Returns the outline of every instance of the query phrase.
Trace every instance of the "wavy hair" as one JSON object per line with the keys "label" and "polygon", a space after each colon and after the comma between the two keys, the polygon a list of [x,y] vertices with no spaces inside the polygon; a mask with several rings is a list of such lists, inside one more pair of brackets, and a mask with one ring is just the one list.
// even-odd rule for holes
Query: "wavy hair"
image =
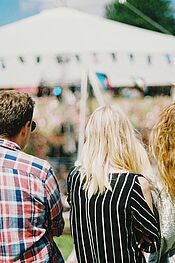
{"label": "wavy hair", "polygon": [[164,184],[167,188],[169,193],[174,200],[175,198],[175,103],[174,103],[164,109],[162,113],[161,113],[157,122],[153,128],[151,133],[150,135],[150,139],[149,146],[150,144],[150,149],[155,159],[156,159],[160,178]]}
{"label": "wavy hair", "polygon": [[110,189],[109,172],[109,166],[112,166],[119,170],[131,171],[134,172],[147,174],[147,177],[150,177],[151,166],[146,151],[136,136],[133,127],[125,114],[117,106],[102,106],[95,110],[90,117],[86,127],[85,136],[85,142],[83,146],[82,153],[79,161],[80,165],[79,169],[81,174],[81,179],[84,184],[84,190],[88,191],[88,195],[91,196],[99,191],[101,193],[105,191],[105,189]]}

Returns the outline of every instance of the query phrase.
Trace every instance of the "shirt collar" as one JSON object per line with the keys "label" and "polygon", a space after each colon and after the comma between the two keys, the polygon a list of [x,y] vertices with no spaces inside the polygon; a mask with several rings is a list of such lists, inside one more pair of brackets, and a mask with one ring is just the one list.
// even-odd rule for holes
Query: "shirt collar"
{"label": "shirt collar", "polygon": [[0,147],[2,147],[10,149],[16,151],[17,150],[21,150],[20,146],[14,142],[3,138],[0,138]]}

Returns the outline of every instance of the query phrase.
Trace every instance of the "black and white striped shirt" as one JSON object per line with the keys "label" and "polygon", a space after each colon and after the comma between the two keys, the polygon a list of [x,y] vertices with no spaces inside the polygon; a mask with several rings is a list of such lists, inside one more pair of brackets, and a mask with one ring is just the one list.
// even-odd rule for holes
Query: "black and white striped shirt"
{"label": "black and white striped shirt", "polygon": [[156,251],[159,247],[159,239],[160,239],[158,223],[154,215],[145,201],[138,179],[139,174],[129,173],[113,173],[111,183],[112,191],[107,190],[102,194],[98,193],[94,195],[89,199],[80,182],[80,174],[76,167],[69,173],[68,180],[68,201],[71,206],[71,230],[75,245],[75,248],[78,262],[85,263],[136,263],[146,262],[137,241],[139,233],[144,233],[153,242],[151,246],[145,245],[145,251],[147,247],[147,252],[151,252]]}

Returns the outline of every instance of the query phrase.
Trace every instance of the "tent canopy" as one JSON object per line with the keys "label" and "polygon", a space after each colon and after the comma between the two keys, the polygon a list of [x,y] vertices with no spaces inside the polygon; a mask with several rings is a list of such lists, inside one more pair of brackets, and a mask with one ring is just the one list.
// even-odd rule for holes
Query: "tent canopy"
{"label": "tent canopy", "polygon": [[104,18],[91,15],[72,9],[62,7],[43,11],[38,14],[33,16],[2,27],[0,29],[0,57],[4,56],[21,55],[42,55],[66,53],[104,52],[118,52],[122,51],[133,52],[143,52],[147,53],[158,52],[173,52],[175,49],[175,37],[143,29],[117,22],[112,21]]}
{"label": "tent canopy", "polygon": [[131,86],[139,80],[143,80],[145,85],[168,85],[175,82],[175,37],[143,29],[91,15],[73,9],[65,8],[57,8],[44,11],[38,14],[11,24],[0,27],[0,87],[35,87],[43,80],[49,83],[80,83],[81,73],[82,68],[85,67],[95,72],[102,72],[106,73],[112,86],[122,86],[129,85]]}

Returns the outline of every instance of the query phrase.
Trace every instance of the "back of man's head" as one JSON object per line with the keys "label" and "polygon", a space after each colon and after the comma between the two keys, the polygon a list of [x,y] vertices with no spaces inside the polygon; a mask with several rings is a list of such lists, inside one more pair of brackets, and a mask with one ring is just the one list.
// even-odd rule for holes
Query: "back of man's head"
{"label": "back of man's head", "polygon": [[4,91],[0,92],[0,135],[3,136],[10,137],[14,137],[18,134],[25,123],[32,120],[34,106],[34,102],[30,96],[26,93],[19,92],[12,90],[6,90],[8,91]]}

